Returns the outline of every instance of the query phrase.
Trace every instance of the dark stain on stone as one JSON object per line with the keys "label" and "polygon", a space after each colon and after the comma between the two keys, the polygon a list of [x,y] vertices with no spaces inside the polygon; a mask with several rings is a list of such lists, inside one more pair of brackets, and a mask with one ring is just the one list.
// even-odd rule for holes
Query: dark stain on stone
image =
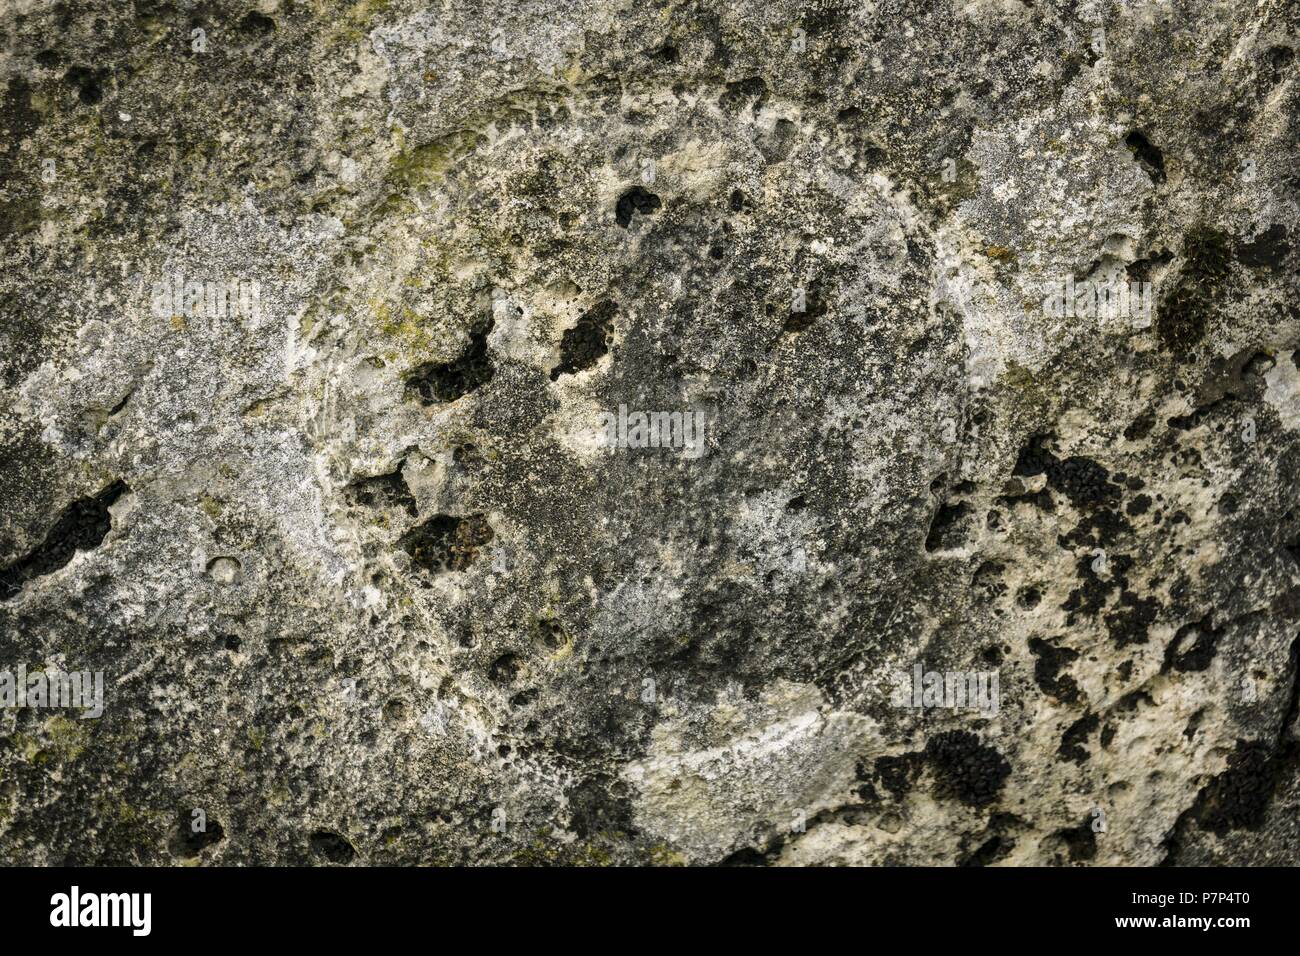
{"label": "dark stain on stone", "polygon": [[1161,671],[1165,673],[1172,669],[1179,672],[1199,672],[1207,669],[1214,658],[1219,640],[1223,634],[1224,628],[1214,629],[1210,618],[1207,614],[1201,621],[1187,624],[1179,628],[1166,650],[1165,656]]}
{"label": "dark stain on stone", "polygon": [[1253,269],[1278,269],[1283,265],[1290,252],[1290,245],[1286,242],[1287,230],[1282,224],[1273,224],[1253,240],[1238,245],[1236,251],[1238,261]]}
{"label": "dark stain on stone", "polygon": [[439,513],[407,531],[399,541],[399,546],[409,554],[413,565],[434,574],[464,571],[477,560],[481,548],[493,539],[494,534],[484,515],[478,514],[460,517]]}
{"label": "dark stain on stone", "polygon": [[1085,746],[1090,736],[1100,726],[1100,719],[1096,714],[1088,713],[1076,721],[1063,733],[1058,750],[1059,759],[1081,764],[1091,757]]}
{"label": "dark stain on stone", "polygon": [[1226,294],[1232,255],[1230,238],[1223,231],[1200,225],[1186,233],[1183,251],[1184,264],[1177,283],[1161,305],[1157,313],[1156,332],[1161,345],[1175,354],[1186,355],[1204,338],[1208,320]]}
{"label": "dark stain on stone", "polygon": [[633,214],[650,215],[663,206],[660,197],[646,190],[638,185],[623,193],[617,201],[615,209],[617,225],[625,229],[630,227]]}
{"label": "dark stain on stone", "polygon": [[1104,621],[1110,636],[1119,649],[1132,644],[1143,644],[1147,641],[1149,627],[1156,619],[1161,608],[1160,603],[1153,598],[1141,598],[1132,591],[1124,590],[1121,594],[1116,610],[1105,616]]}
{"label": "dark stain on stone", "polygon": [[495,370],[488,351],[487,338],[495,324],[490,320],[485,328],[470,334],[470,345],[461,356],[448,363],[425,363],[414,369],[406,379],[408,394],[413,394],[424,405],[449,403],[473,392],[491,380]]}
{"label": "dark stain on stone", "polygon": [[563,333],[560,349],[561,361],[550,373],[551,381],[557,380],[561,375],[571,374],[592,368],[608,352],[613,340],[613,321],[617,310],[613,302],[605,300],[598,303],[580,317],[576,325]]}
{"label": "dark stain on stone", "polygon": [[974,734],[964,731],[948,731],[929,738],[923,754],[936,777],[937,792],[940,796],[954,798],[970,806],[984,806],[996,800],[1011,772],[1011,765],[999,751],[981,743]]}
{"label": "dark stain on stone", "polygon": [[1058,647],[1040,638],[1032,638],[1029,643],[1030,649],[1037,659],[1035,663],[1034,675],[1036,684],[1046,693],[1065,703],[1075,703],[1079,698],[1079,691],[1076,683],[1070,675],[1062,675],[1061,671],[1079,657],[1078,653],[1068,648]]}
{"label": "dark stain on stone", "polygon": [[74,66],[64,75],[64,81],[77,89],[79,101],[84,105],[92,106],[100,103],[103,97],[102,83],[107,74],[103,71],[80,66]]}
{"label": "dark stain on stone", "polygon": [[400,507],[413,517],[417,515],[417,504],[402,474],[404,461],[392,472],[376,476],[356,479],[347,485],[347,491],[352,500],[360,505],[377,508],[388,507]]}

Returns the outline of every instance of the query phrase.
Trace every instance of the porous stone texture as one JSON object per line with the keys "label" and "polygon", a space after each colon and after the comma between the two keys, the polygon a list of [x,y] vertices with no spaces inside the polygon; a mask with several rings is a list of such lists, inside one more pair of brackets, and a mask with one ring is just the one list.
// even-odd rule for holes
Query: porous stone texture
{"label": "porous stone texture", "polygon": [[[0,31],[0,668],[104,672],[103,716],[26,705],[0,709],[0,862],[36,864],[1294,864],[1300,861],[1297,636],[1300,626],[1300,332],[1294,247],[1300,198],[1300,10],[1289,0],[500,0],[2,0]],[[702,413],[700,448],[611,446],[601,415]],[[908,689],[916,669],[996,677],[996,706],[944,706]],[[1051,307],[1051,288],[1138,282],[1121,315]]]}

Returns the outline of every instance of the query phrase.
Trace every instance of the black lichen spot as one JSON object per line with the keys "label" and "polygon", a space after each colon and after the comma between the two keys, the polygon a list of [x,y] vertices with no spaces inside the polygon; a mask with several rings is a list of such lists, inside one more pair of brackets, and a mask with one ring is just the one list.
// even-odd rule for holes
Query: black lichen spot
{"label": "black lichen spot", "polygon": [[872,773],[868,774],[863,766],[858,766],[858,779],[867,779],[873,777],[891,794],[897,799],[906,795],[914,786],[924,763],[924,755],[920,753],[907,753],[902,755],[881,757],[875,760]]}
{"label": "black lichen spot", "polygon": [[964,731],[949,731],[930,737],[923,752],[936,777],[939,796],[954,798],[970,806],[984,806],[996,800],[1012,768],[1002,754],[994,748],[981,744],[974,734]]}
{"label": "black lichen spot", "polygon": [[487,338],[494,325],[490,319],[485,329],[470,334],[470,345],[460,357],[448,363],[425,363],[414,369],[407,378],[407,394],[414,394],[422,404],[429,405],[452,402],[474,391],[492,379],[495,370],[488,351]]}
{"label": "black lichen spot", "polygon": [[[1103,507],[1099,507],[1094,510],[1087,512],[1069,533],[1057,539],[1064,547],[1075,546],[1094,549],[1100,546],[1110,547],[1120,538],[1131,533],[1133,529],[1127,519],[1118,511]],[[1103,485],[1097,493],[1101,502],[1117,501],[1120,491],[1112,485]]]}
{"label": "black lichen spot", "polygon": [[1165,182],[1164,158],[1161,150],[1152,144],[1140,130],[1134,130],[1128,134],[1125,140],[1125,144],[1133,153],[1135,158],[1146,171],[1154,183]]}
{"label": "black lichen spot", "polygon": [[1237,260],[1251,268],[1277,269],[1282,265],[1290,252],[1290,247],[1286,241],[1287,229],[1280,224],[1274,224],[1250,242],[1241,244],[1237,248]]}
{"label": "black lichen spot", "polygon": [[1044,473],[1051,488],[1066,495],[1076,508],[1085,509],[1111,504],[1118,500],[1120,492],[1109,480],[1109,472],[1097,462],[1082,455],[1061,460],[1050,449],[1052,438],[1049,434],[1035,434],[1030,437],[1020,451],[1012,473],[1013,477],[1031,477]]}
{"label": "black lichen spot", "polygon": [[1130,280],[1142,282],[1152,281],[1153,274],[1157,268],[1166,266],[1173,261],[1173,253],[1166,249],[1162,249],[1150,255],[1136,260],[1126,266],[1126,273]]}
{"label": "black lichen spot", "polygon": [[1048,469],[1048,485],[1065,494],[1076,508],[1093,508],[1115,502],[1119,496],[1119,490],[1109,482],[1109,473],[1104,467],[1091,459],[1081,456],[1076,456],[1057,463]]}
{"label": "black lichen spot", "polygon": [[350,498],[359,505],[378,508],[385,507],[400,507],[413,517],[417,515],[417,504],[402,474],[402,462],[393,472],[381,475],[356,479],[348,485],[346,490]]}
{"label": "black lichen spot", "polygon": [[1149,626],[1155,621],[1161,606],[1154,598],[1139,598],[1133,591],[1125,590],[1120,595],[1117,610],[1105,616],[1104,621],[1110,636],[1119,649],[1129,645],[1147,643]]}
{"label": "black lichen spot", "polygon": [[586,780],[566,792],[570,819],[569,828],[581,838],[587,838],[594,835],[630,833],[633,829],[634,812],[627,784],[616,777],[607,776]]}
{"label": "black lichen spot", "polygon": [[[1292,642],[1290,653],[1291,688],[1288,703],[1278,728],[1276,746],[1270,747],[1266,742],[1238,740],[1234,752],[1229,756],[1227,769],[1213,779],[1199,794],[1188,814],[1198,821],[1202,829],[1219,834],[1232,830],[1257,830],[1265,821],[1270,804],[1281,781],[1293,779],[1300,756],[1300,743],[1289,734],[1300,709],[1300,636]],[[1172,841],[1176,852],[1178,838],[1175,833]]]}
{"label": "black lichen spot", "polygon": [[1179,628],[1167,649],[1162,667],[1162,673],[1168,672],[1171,668],[1179,672],[1198,672],[1206,670],[1210,665],[1216,653],[1217,644],[1223,633],[1223,628],[1213,629],[1210,616],[1208,616],[1198,622],[1191,623]]}
{"label": "black lichen spot", "polygon": [[1081,764],[1089,759],[1090,755],[1085,746],[1089,737],[1099,727],[1100,719],[1096,714],[1087,713],[1076,721],[1063,733],[1058,750],[1059,759],[1072,761],[1077,764]]}
{"label": "black lichen spot", "polygon": [[1139,494],[1130,501],[1125,509],[1126,513],[1132,517],[1143,515],[1150,509],[1153,503],[1151,497],[1145,494]]}
{"label": "black lichen spot", "polygon": [[[1082,586],[1072,590],[1060,609],[1070,612],[1066,623],[1072,626],[1075,622],[1077,613],[1091,617],[1099,613],[1104,607],[1109,598],[1110,593],[1121,585],[1115,580],[1101,578],[1092,567],[1094,556],[1087,554],[1078,558],[1076,562],[1077,573],[1082,582]],[[1120,576],[1118,566],[1116,576]],[[1130,564],[1132,559],[1126,559]]]}
{"label": "black lichen spot", "polygon": [[1237,740],[1235,749],[1227,759],[1227,769],[1207,784],[1196,797],[1196,802],[1188,813],[1200,823],[1201,829],[1222,834],[1230,830],[1258,830],[1265,820],[1274,794],[1282,780],[1294,778],[1296,764],[1300,759],[1300,742],[1290,735],[1300,704],[1300,636],[1291,642],[1291,694],[1278,729],[1278,739],[1273,748],[1261,740]]}
{"label": "black lichen spot", "polygon": [[1176,353],[1186,354],[1204,337],[1208,318],[1225,294],[1231,265],[1231,246],[1228,236],[1219,230],[1201,226],[1193,229],[1185,236],[1183,255],[1184,265],[1178,281],[1158,311],[1157,336],[1162,346]]}
{"label": "black lichen spot", "polygon": [[337,864],[345,864],[356,858],[356,852],[348,840],[337,832],[325,830],[318,830],[311,834],[309,840],[310,848],[313,855]]}
{"label": "black lichen spot", "polygon": [[606,300],[598,303],[580,317],[574,328],[566,330],[563,334],[560,348],[562,361],[550,373],[551,381],[557,380],[561,375],[570,374],[592,368],[608,352],[613,340],[613,322],[617,307],[613,302]]}
{"label": "black lichen spot", "polygon": [[86,105],[95,105],[102,101],[103,93],[101,84],[105,74],[101,71],[92,70],[81,66],[74,66],[64,75],[64,81],[77,88],[79,101]]}
{"label": "black lichen spot", "polygon": [[1131,441],[1138,441],[1144,438],[1150,433],[1156,422],[1155,413],[1149,412],[1141,415],[1126,427],[1123,434],[1125,439]]}
{"label": "black lichen spot", "polygon": [[963,520],[973,511],[969,504],[960,501],[954,504],[945,504],[940,507],[933,518],[924,546],[926,551],[949,550],[960,546],[964,537],[962,530]]}
{"label": "black lichen spot", "polygon": [[1065,703],[1075,703],[1079,698],[1079,691],[1076,683],[1070,675],[1061,675],[1061,671],[1079,657],[1078,652],[1065,648],[1055,646],[1040,638],[1032,638],[1029,643],[1030,650],[1036,658],[1034,674],[1037,685],[1046,693]]}
{"label": "black lichen spot", "polygon": [[477,514],[460,517],[443,514],[438,514],[407,531],[399,541],[399,546],[411,556],[412,564],[432,573],[465,571],[478,557],[480,549],[494,538],[494,532],[483,515]]}
{"label": "black lichen spot", "polygon": [[1209,783],[1199,794],[1192,811],[1202,829],[1219,834],[1238,829],[1256,829],[1262,824],[1274,789],[1275,775],[1269,751],[1264,743],[1239,741],[1236,748],[1228,759],[1228,768]]}
{"label": "black lichen spot", "polygon": [[766,83],[761,77],[755,76],[727,84],[725,90],[718,103],[729,112],[739,112],[751,99],[755,110],[760,109],[768,97],[768,87]]}
{"label": "black lichen spot", "polygon": [[633,214],[651,215],[662,206],[660,198],[638,185],[622,194],[617,201],[615,211],[617,224],[621,227],[626,229],[630,227]]}
{"label": "black lichen spot", "polygon": [[120,479],[96,495],[76,500],[64,510],[41,544],[28,554],[0,572],[0,602],[10,599],[20,592],[25,582],[61,569],[69,563],[78,551],[89,551],[100,545],[112,527],[109,509],[129,488]]}
{"label": "black lichen spot", "polygon": [[[1126,713],[1135,713],[1143,706],[1149,707],[1154,706],[1154,700],[1146,690],[1136,690],[1126,694],[1117,701],[1115,708],[1117,712]],[[1119,669],[1123,680],[1128,680],[1131,674],[1132,666],[1130,661],[1125,661]]]}
{"label": "black lichen spot", "polygon": [[1018,477],[1030,477],[1045,473],[1049,468],[1056,464],[1058,460],[1048,447],[1051,437],[1046,434],[1036,434],[1029,437],[1019,453],[1011,475]]}

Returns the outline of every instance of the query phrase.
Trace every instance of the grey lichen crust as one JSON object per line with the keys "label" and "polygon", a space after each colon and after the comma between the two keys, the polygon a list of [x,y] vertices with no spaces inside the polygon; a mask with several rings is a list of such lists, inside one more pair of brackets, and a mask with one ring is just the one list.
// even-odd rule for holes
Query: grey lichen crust
{"label": "grey lichen crust", "polygon": [[[1294,864],[1299,862],[1300,328],[1295,242],[1300,209],[1300,9],[1288,0],[645,0],[58,0],[2,0],[0,16],[0,670],[103,672],[103,714],[16,704],[0,709],[0,862],[36,864]],[[639,410],[700,414],[704,444],[695,450],[606,440]],[[978,675],[997,695],[976,708],[911,687],[925,673]],[[1132,288],[1118,316],[1051,302],[1053,288]]]}

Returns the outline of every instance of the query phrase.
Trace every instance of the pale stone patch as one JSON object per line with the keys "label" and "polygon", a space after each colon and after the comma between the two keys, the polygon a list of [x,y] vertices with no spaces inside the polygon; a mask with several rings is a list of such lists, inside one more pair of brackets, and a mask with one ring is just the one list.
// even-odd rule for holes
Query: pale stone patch
{"label": "pale stone patch", "polygon": [[716,860],[745,847],[765,848],[759,835],[768,830],[774,837],[789,831],[799,822],[810,823],[817,814],[851,802],[857,762],[876,736],[875,723],[860,714],[830,710],[816,686],[779,680],[765,688],[758,702],[723,700],[708,708],[685,707],[683,716],[663,721],[655,728],[647,757],[627,765],[623,776],[640,791],[635,804],[639,825],[692,860]]}
{"label": "pale stone patch", "polygon": [[1284,427],[1290,431],[1300,427],[1300,371],[1291,355],[1279,358],[1276,364],[1265,376],[1266,385],[1265,400],[1276,409]]}

